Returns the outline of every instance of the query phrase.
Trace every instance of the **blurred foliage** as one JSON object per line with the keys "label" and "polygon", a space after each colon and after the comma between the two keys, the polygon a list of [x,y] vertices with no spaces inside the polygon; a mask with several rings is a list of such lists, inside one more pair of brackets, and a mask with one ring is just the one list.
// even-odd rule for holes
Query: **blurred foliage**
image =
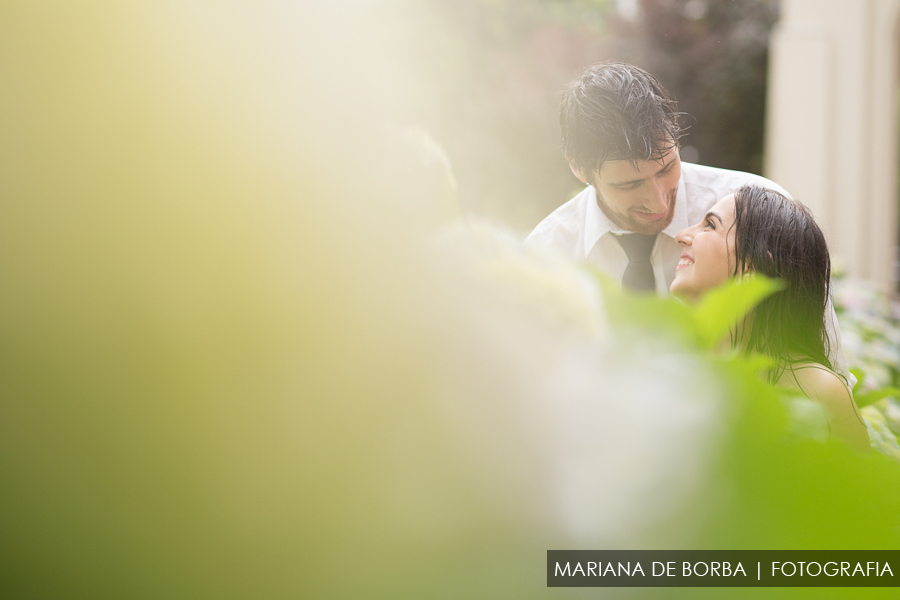
{"label": "blurred foliage", "polygon": [[848,364],[859,380],[853,392],[869,427],[869,433],[873,448],[900,462],[900,345],[900,303],[883,293],[874,284],[845,276],[837,276],[834,281],[834,304],[840,325],[844,349]]}
{"label": "blurred foliage", "polygon": [[[747,284],[732,283],[711,293],[706,302],[690,307],[670,298],[636,297],[617,291],[616,286],[604,283],[604,299],[612,318],[624,320],[617,330],[630,335],[663,336],[668,332],[670,339],[703,340],[690,345],[705,356],[726,385],[726,400],[738,411],[720,454],[718,478],[714,480],[707,499],[715,499],[702,533],[695,542],[697,548],[892,548],[900,538],[900,467],[877,453],[858,456],[838,442],[821,443],[790,435],[785,400],[791,393],[766,383],[760,375],[767,362],[756,357],[746,357],[718,344],[727,333],[722,323],[734,323],[758,301],[779,288],[763,278],[755,278]],[[694,597],[694,590],[671,594],[677,597]],[[773,597],[788,593],[769,590]]]}
{"label": "blurred foliage", "polygon": [[639,327],[660,336],[677,331],[676,337],[683,343],[689,343],[705,350],[711,350],[719,346],[740,319],[759,302],[781,288],[780,282],[763,277],[748,277],[710,292],[695,306],[690,306],[674,297],[636,296],[616,294],[620,284],[599,271],[597,275],[606,294],[606,309],[611,320],[615,323]]}

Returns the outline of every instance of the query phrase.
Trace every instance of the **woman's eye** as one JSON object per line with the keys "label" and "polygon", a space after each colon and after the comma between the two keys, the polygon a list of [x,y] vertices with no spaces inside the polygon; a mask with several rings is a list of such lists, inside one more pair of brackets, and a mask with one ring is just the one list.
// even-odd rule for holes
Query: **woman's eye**
{"label": "woman's eye", "polygon": [[707,227],[711,228],[711,229],[715,230],[715,226],[713,222],[709,219],[706,219],[706,223]]}

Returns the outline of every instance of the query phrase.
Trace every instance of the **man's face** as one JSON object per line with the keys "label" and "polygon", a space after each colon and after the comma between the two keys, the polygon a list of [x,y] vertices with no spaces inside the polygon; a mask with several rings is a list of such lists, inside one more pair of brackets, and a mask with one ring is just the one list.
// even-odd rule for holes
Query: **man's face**
{"label": "man's face", "polygon": [[584,181],[594,186],[597,191],[598,204],[603,213],[620,228],[637,233],[652,235],[662,231],[673,221],[678,183],[682,172],[678,148],[674,146],[658,161],[638,161],[637,171],[628,160],[605,161],[599,170],[585,175]]}

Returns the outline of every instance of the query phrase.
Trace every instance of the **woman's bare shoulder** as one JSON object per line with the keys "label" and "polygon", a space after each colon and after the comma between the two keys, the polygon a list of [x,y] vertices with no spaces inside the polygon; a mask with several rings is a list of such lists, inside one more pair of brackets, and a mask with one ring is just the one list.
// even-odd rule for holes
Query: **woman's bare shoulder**
{"label": "woman's bare shoulder", "polygon": [[839,413],[850,408],[853,401],[852,394],[845,381],[833,371],[819,364],[810,362],[792,364],[782,376],[782,380],[792,379],[798,388],[811,398],[819,401],[827,408],[831,408],[834,412]]}
{"label": "woman's bare shoulder", "polygon": [[849,391],[846,381],[835,372],[828,368],[817,363],[809,362],[793,363],[789,368],[802,385],[809,384],[819,389],[828,391],[839,392],[846,396]]}
{"label": "woman's bare shoulder", "polygon": [[[788,385],[799,389],[808,397],[819,402],[827,412],[831,436],[842,440],[860,452],[867,452],[869,448],[869,439],[866,425],[853,398],[852,393],[843,379],[833,371],[821,365],[813,363],[794,363],[788,367],[782,379]],[[789,383],[784,379],[790,379]]]}

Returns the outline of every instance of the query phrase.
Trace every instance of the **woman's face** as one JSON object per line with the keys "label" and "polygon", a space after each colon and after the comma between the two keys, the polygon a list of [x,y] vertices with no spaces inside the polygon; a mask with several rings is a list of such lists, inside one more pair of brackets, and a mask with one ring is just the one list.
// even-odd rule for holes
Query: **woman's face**
{"label": "woman's face", "polygon": [[698,224],[682,231],[675,238],[683,251],[671,288],[671,293],[684,300],[696,300],[709,290],[725,282],[734,273],[734,237],[735,203],[733,195],[728,195],[717,203]]}

